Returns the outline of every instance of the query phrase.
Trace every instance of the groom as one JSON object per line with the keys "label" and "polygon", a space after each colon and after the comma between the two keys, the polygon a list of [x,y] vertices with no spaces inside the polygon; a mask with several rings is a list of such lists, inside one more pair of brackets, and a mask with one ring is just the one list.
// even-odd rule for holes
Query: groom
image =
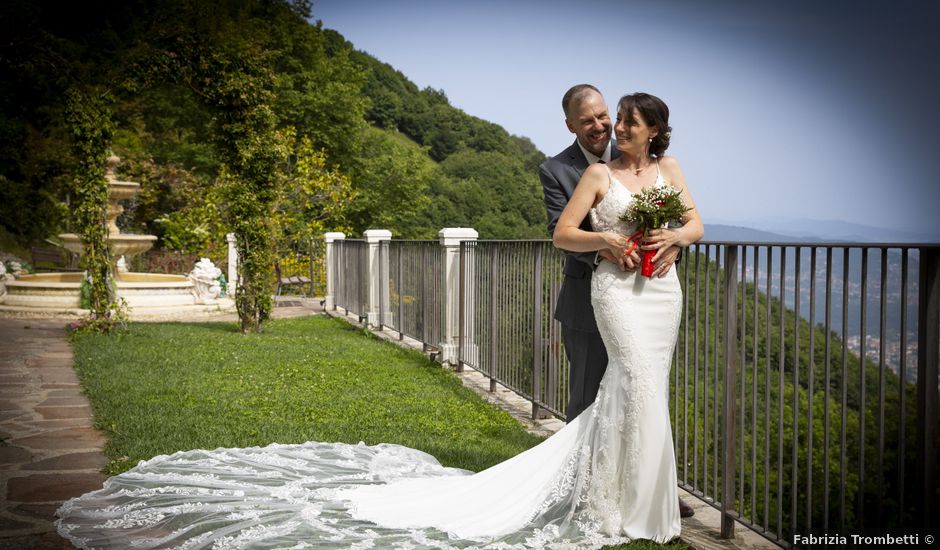
{"label": "groom", "polygon": [[[597,327],[590,298],[591,275],[601,259],[617,262],[623,269],[634,269],[631,259],[628,264],[620,262],[605,251],[600,253],[568,253],[564,265],[564,279],[558,297],[554,318],[562,324],[564,345],[569,362],[569,401],[565,421],[570,422],[595,400],[608,360],[607,353]],[[611,121],[604,98],[594,86],[582,83],[568,90],[561,101],[568,129],[577,136],[575,142],[559,154],[541,164],[539,170],[548,218],[548,233],[552,234],[559,218],[587,166],[596,162],[609,162],[621,153],[611,147]],[[591,231],[590,221],[586,217],[579,228]]]}
{"label": "groom", "polygon": [[[570,422],[595,400],[608,360],[607,353],[597,327],[590,298],[591,277],[600,261],[612,261],[624,270],[635,270],[637,266],[631,258],[616,258],[604,249],[597,253],[568,253],[564,267],[565,276],[558,297],[554,318],[562,324],[564,345],[569,364],[569,402],[565,421]],[[620,152],[611,146],[611,121],[605,100],[597,88],[589,84],[579,84],[568,90],[563,97],[562,105],[568,130],[576,135],[575,142],[556,156],[540,164],[539,171],[548,218],[548,233],[552,234],[559,218],[587,166],[597,162],[608,162],[620,156]],[[678,255],[678,248],[672,247],[663,254],[659,261],[671,265]],[[680,499],[679,504],[681,518],[694,515],[694,510]],[[592,231],[590,220],[586,217],[580,226],[581,230]]]}

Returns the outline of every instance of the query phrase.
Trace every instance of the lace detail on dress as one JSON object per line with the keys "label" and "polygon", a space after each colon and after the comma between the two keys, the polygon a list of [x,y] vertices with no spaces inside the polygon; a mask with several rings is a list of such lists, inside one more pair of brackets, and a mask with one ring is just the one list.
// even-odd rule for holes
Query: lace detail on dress
{"label": "lace detail on dress", "polygon": [[630,234],[630,226],[618,219],[625,212],[632,199],[632,194],[611,175],[610,185],[603,199],[593,208],[589,212],[589,217],[592,227],[596,231],[612,231]]}

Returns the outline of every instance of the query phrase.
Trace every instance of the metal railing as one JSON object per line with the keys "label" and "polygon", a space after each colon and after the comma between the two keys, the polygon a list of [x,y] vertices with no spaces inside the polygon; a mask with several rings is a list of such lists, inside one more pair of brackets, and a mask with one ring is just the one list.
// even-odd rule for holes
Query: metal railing
{"label": "metal railing", "polygon": [[568,385],[568,361],[563,351],[560,324],[552,318],[563,277],[562,269],[564,254],[553,247],[551,241],[466,241],[461,243],[462,271],[466,276],[463,284],[465,305],[461,314],[461,333],[469,336],[459,340],[471,343],[460,347],[459,360],[489,377],[492,392],[498,382],[533,402],[533,417],[539,416],[540,407],[562,418],[567,405]]}
{"label": "metal railing", "polygon": [[335,299],[335,304],[349,312],[356,314],[361,322],[367,317],[367,310],[369,286],[369,246],[365,240],[351,239],[343,239],[333,243],[334,250],[331,260],[331,273],[342,274],[336,278]]}
{"label": "metal railing", "polygon": [[441,340],[443,288],[442,251],[437,241],[416,241],[395,240],[380,242],[381,265],[387,266],[388,274],[383,278],[389,281],[380,302],[389,304],[388,310],[383,307],[380,324],[398,332],[402,337],[406,335],[421,342],[425,349],[438,346]]}
{"label": "metal railing", "polygon": [[940,245],[813,243],[704,243],[694,246],[679,269],[685,292],[685,307],[674,362],[671,404],[681,485],[717,506],[723,513],[723,531],[728,535],[733,519],[784,545],[797,533],[856,532],[872,527],[937,526],[937,455],[938,329]]}
{"label": "metal railing", "polygon": [[[938,366],[940,334],[940,244],[886,244],[703,242],[688,249],[676,269],[684,292],[684,310],[673,361],[670,406],[680,485],[722,511],[722,535],[730,537],[735,521],[785,546],[795,533],[855,532],[874,527],[938,526]],[[465,364],[489,376],[491,391],[500,383],[533,401],[533,417],[547,411],[562,418],[567,402],[567,366],[559,323],[551,318],[562,279],[563,254],[546,241],[464,241],[460,247],[459,305],[458,369]],[[381,315],[381,324],[435,347],[440,341],[445,288],[440,247],[435,241],[392,241],[379,247],[388,268],[389,313]],[[363,243],[347,241],[338,247],[334,267],[345,269],[338,285],[337,305],[360,313],[369,285],[361,279],[368,252]]]}

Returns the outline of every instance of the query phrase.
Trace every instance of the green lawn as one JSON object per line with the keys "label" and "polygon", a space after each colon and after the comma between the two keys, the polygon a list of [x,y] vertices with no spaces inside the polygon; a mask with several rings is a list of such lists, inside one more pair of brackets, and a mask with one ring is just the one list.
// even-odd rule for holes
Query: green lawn
{"label": "green lawn", "polygon": [[[125,471],[142,459],[182,450],[202,448],[263,446],[273,443],[298,443],[310,440],[401,444],[431,453],[446,465],[477,471],[504,460],[538,443],[541,439],[526,432],[509,414],[485,402],[462,384],[455,375],[418,353],[381,340],[339,319],[317,316],[269,322],[261,335],[242,335],[234,323],[188,323],[132,324],[128,333],[119,336],[81,335],[74,340],[75,363],[83,388],[93,404],[96,424],[109,437],[105,451],[111,461],[106,470],[109,475]],[[650,543],[635,543],[629,548],[642,548]]]}

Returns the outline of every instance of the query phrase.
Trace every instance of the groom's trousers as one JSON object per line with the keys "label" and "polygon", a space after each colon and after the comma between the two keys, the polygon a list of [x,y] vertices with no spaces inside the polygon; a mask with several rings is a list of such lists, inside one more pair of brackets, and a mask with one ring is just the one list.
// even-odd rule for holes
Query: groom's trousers
{"label": "groom's trousers", "polygon": [[595,331],[588,331],[573,329],[564,325],[562,332],[566,353],[569,360],[569,401],[566,416],[566,422],[570,422],[588,407],[596,398],[601,380],[606,370],[608,359],[606,349],[599,333]]}

